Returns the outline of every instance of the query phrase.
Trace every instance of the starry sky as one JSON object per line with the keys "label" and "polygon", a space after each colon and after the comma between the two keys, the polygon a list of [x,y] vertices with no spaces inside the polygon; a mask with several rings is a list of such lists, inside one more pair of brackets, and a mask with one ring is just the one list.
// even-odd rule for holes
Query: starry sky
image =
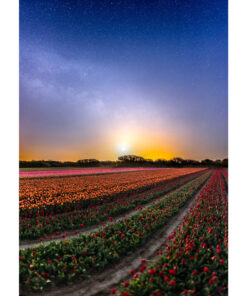
{"label": "starry sky", "polygon": [[215,159],[228,157],[228,80],[227,47],[228,41],[227,0],[154,0],[150,1],[126,0],[77,0],[20,0],[20,160],[76,160],[86,158],[95,158],[101,160],[114,160],[121,154],[134,154],[153,159],[178,157],[201,160],[207,158]]}

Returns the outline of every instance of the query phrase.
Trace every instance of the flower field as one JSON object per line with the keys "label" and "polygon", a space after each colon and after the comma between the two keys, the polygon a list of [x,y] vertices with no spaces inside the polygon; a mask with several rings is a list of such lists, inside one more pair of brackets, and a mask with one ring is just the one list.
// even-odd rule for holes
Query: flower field
{"label": "flower field", "polygon": [[106,226],[99,231],[88,234],[69,240],[63,241],[58,243],[52,242],[48,245],[20,251],[20,283],[21,289],[41,291],[45,288],[51,287],[60,283],[71,283],[81,279],[89,277],[93,273],[102,271],[111,264],[120,260],[131,252],[143,245],[159,229],[164,226],[175,213],[199,190],[209,177],[210,171],[206,173],[171,193],[164,198],[151,205],[146,209],[138,211],[135,215],[121,220]]}
{"label": "flower field", "polygon": [[164,181],[191,173],[203,170],[199,168],[187,168],[183,169],[165,169],[141,171],[137,172],[132,172],[121,174],[110,174],[75,177],[48,178],[32,179],[21,179],[19,187],[20,192],[19,196],[20,202],[20,215],[23,217],[29,217],[39,215],[46,215],[70,211],[77,208],[82,208],[91,204],[100,203],[111,200],[111,197],[114,197],[125,192],[131,193],[149,189]]}
{"label": "flower field", "polygon": [[98,224],[103,221],[110,221],[115,217],[128,211],[141,208],[139,207],[165,194],[170,191],[175,189],[205,172],[200,171],[162,182],[161,182],[151,189],[138,194],[123,194],[116,198],[111,202],[107,202],[100,205],[91,205],[90,207],[78,209],[60,214],[46,216],[40,215],[31,218],[25,217],[26,218],[20,217],[20,240],[46,239],[48,235],[51,235],[47,238],[51,239],[59,237],[59,236],[64,238],[68,235],[64,231],[76,230],[75,233],[77,233],[77,229],[82,229],[90,225]]}
{"label": "flower field", "polygon": [[[184,219],[182,226],[177,229],[170,237],[171,243],[166,245],[164,251],[158,260],[151,267],[143,264],[137,272],[133,272],[133,279],[122,284],[122,295],[128,296],[129,295],[200,295],[227,295],[228,283],[227,265],[228,257],[228,206],[227,199],[222,177],[219,171],[216,171],[206,186],[201,193],[194,206],[190,210],[189,214]],[[115,290],[111,292],[115,295]]]}
{"label": "flower field", "polygon": [[[223,169],[211,170],[189,168],[132,172],[75,177],[20,179],[20,240],[41,240],[40,244],[19,251],[19,270],[21,295],[40,294],[51,295],[55,291],[59,295],[64,295],[63,288],[67,286],[72,287],[90,279],[105,272],[110,268],[123,262],[130,256],[136,256],[136,252],[146,248],[155,235],[160,235],[160,231],[187,206],[191,199],[193,204],[181,218],[182,224],[169,234],[167,239],[160,237],[159,251],[155,253],[152,260],[145,256],[136,269],[129,269],[117,286],[109,286],[102,295],[138,295],[143,296],[172,295],[227,295],[228,204],[227,199],[227,172]],[[96,226],[94,231],[82,233],[90,225]],[[67,238],[69,232],[77,236],[71,238]],[[60,237],[60,242],[51,241]],[[46,245],[41,242],[47,240]]]}

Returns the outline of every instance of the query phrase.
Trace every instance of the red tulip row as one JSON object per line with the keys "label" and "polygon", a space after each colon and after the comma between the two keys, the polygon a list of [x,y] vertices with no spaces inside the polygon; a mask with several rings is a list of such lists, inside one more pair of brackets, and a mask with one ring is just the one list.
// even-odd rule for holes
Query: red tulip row
{"label": "red tulip row", "polygon": [[228,189],[228,170],[226,169],[222,169],[221,172],[224,178],[224,182],[227,189]]}
{"label": "red tulip row", "polygon": [[130,217],[111,224],[103,228],[99,231],[83,235],[77,238],[57,243],[53,242],[48,245],[20,251],[20,286],[22,290],[33,290],[40,291],[55,284],[73,282],[88,277],[97,271],[103,271],[104,268],[120,260],[131,252],[147,242],[150,238],[155,233],[168,222],[171,217],[200,189],[209,177],[210,172],[207,173],[176,190],[146,209],[140,211]]}
{"label": "red tulip row", "polygon": [[140,209],[140,206],[145,204],[171,191],[205,173],[204,171],[179,177],[156,185],[158,186],[140,194],[124,194],[120,197],[116,198],[114,202],[106,203],[102,205],[89,207],[85,209],[76,210],[66,213],[47,216],[38,216],[34,218],[24,218],[20,217],[20,227],[19,232],[20,240],[46,239],[49,234],[51,239],[58,237],[65,237],[68,235],[63,231],[68,231],[75,230],[76,234],[78,229],[86,227],[90,225],[96,225],[103,221],[109,220],[119,215],[135,209],[135,208]]}
{"label": "red tulip row", "polygon": [[[121,295],[128,296],[132,295],[139,296],[178,295],[195,295],[202,296],[227,295],[228,283],[228,204],[224,185],[220,171],[217,170],[202,191],[195,204],[190,210],[189,214],[185,217],[182,226],[178,228],[170,237],[171,243],[165,245],[165,249],[159,252],[162,254],[154,264],[149,267],[144,263],[137,272],[131,271],[133,278],[130,282],[126,282],[121,285]],[[112,294],[117,293],[113,289]]]}

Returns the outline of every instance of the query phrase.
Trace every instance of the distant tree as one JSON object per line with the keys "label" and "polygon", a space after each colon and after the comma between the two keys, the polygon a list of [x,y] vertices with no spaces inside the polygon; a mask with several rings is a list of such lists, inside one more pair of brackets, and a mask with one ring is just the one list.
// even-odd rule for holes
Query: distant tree
{"label": "distant tree", "polygon": [[168,161],[165,159],[156,159],[154,163],[154,164],[162,167],[166,167],[168,165]]}
{"label": "distant tree", "polygon": [[200,162],[195,160],[189,159],[187,159],[183,161],[184,165],[188,167],[195,167],[200,166]]}
{"label": "distant tree", "polygon": [[82,160],[78,160],[77,163],[80,166],[85,167],[89,167],[98,166],[100,163],[100,161],[95,159],[80,159]]}
{"label": "distant tree", "polygon": [[118,157],[119,162],[120,161],[127,162],[143,162],[146,160],[143,157],[134,155],[126,155]]}
{"label": "distant tree", "polygon": [[213,166],[214,165],[214,161],[209,159],[205,159],[201,161],[201,164],[204,166]]}
{"label": "distant tree", "polygon": [[178,157],[175,157],[171,160],[179,164],[181,164],[184,160],[182,158]]}
{"label": "distant tree", "polygon": [[226,158],[222,160],[222,166],[227,167],[228,167],[228,158]]}

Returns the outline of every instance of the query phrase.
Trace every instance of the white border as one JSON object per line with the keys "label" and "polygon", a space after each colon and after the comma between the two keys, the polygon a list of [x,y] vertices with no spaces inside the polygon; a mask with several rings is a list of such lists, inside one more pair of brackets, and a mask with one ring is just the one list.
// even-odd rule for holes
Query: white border
{"label": "white border", "polygon": [[0,173],[1,195],[1,211],[0,218],[1,240],[0,261],[1,267],[0,269],[1,295],[19,295],[19,283],[18,266],[19,262],[18,215],[18,169],[19,147],[19,139],[18,135],[19,131],[18,120],[19,116],[18,73],[18,55],[19,50],[18,45],[18,7],[19,5],[18,0],[13,0],[9,1],[0,1],[0,34],[1,38],[0,55],[0,89],[1,93],[0,98],[0,110],[1,130],[0,137],[1,141],[0,145],[1,165]]}
{"label": "white border", "polygon": [[247,2],[243,0],[231,0],[229,4],[229,166],[229,223],[229,234],[230,238],[229,251],[229,296],[246,295],[246,268],[247,264],[246,245],[247,240],[246,221],[247,200],[246,187],[247,180],[246,175],[247,131],[246,133],[247,121],[247,77],[246,73],[247,65],[247,40],[246,36],[247,20],[246,14],[247,10]]}

